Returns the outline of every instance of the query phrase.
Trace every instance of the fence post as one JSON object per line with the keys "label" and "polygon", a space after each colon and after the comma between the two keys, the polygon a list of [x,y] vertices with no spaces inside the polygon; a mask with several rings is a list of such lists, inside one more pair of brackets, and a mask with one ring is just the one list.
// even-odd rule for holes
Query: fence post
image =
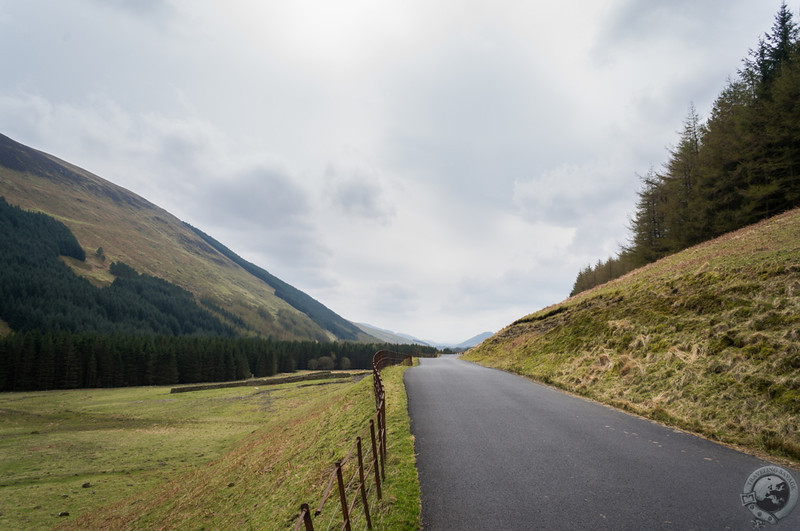
{"label": "fence post", "polygon": [[337,461],[336,464],[336,472],[342,509],[344,521],[344,527],[347,531],[351,531],[347,499],[343,479],[341,462]]}
{"label": "fence post", "polygon": [[382,500],[382,493],[380,473],[379,466],[379,459],[376,442],[375,427],[374,421],[370,420],[370,425],[371,439],[373,459],[373,466],[374,470],[377,489],[377,496],[378,500]]}
{"label": "fence post", "polygon": [[381,463],[381,471],[383,479],[385,480],[385,462],[387,458],[387,431],[386,420],[385,397],[385,393],[382,388],[381,392],[380,415],[380,423],[382,428],[379,433],[382,434],[381,452],[382,456]]}
{"label": "fence post", "polygon": [[[301,508],[301,517],[300,521],[304,523],[305,531],[314,531],[313,524],[311,517],[311,509],[307,503],[303,503],[300,508]],[[295,529],[299,529],[299,522],[295,527]]]}
{"label": "fence post", "polygon": [[373,528],[372,527],[369,509],[366,491],[363,461],[362,444],[362,440],[360,436],[357,439],[357,451],[359,466],[359,470],[360,488],[368,530]]}

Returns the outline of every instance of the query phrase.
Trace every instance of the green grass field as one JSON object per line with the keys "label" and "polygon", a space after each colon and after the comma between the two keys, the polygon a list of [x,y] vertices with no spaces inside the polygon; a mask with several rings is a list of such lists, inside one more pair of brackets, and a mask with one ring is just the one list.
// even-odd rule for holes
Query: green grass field
{"label": "green grass field", "polygon": [[[48,529],[55,526],[78,529],[138,528],[186,529],[291,529],[301,503],[317,504],[336,460],[341,458],[375,411],[370,376],[358,382],[304,382],[257,388],[243,387],[174,394],[162,387],[0,394],[0,529]],[[400,368],[391,368],[386,371],[391,478],[384,501],[378,508],[378,519],[416,526],[419,518],[419,493]]]}

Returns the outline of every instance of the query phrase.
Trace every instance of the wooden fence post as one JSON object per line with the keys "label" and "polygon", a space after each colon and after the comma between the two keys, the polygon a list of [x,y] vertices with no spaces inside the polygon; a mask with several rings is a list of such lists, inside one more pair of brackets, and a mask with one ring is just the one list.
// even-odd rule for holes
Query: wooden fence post
{"label": "wooden fence post", "polygon": [[[300,508],[301,508],[301,517],[300,521],[304,523],[305,531],[314,531],[313,524],[311,517],[311,509],[307,503],[303,503]],[[295,529],[299,529],[299,522],[295,527]]]}
{"label": "wooden fence post", "polygon": [[382,493],[380,473],[379,466],[379,459],[376,442],[375,427],[374,421],[370,420],[370,425],[371,439],[373,459],[373,464],[377,489],[377,496],[378,500],[382,500]]}
{"label": "wooden fence post", "polygon": [[344,521],[344,527],[347,531],[351,531],[348,506],[345,488],[343,479],[341,462],[336,461],[336,472],[342,509]]}
{"label": "wooden fence post", "polygon": [[383,479],[385,480],[385,462],[387,458],[387,433],[385,403],[385,394],[383,390],[381,392],[380,415],[379,414],[380,420],[379,433],[381,436],[382,441],[380,446],[381,448],[381,474]]}
{"label": "wooden fence post", "polygon": [[362,442],[360,435],[357,439],[357,451],[359,466],[359,470],[360,488],[368,529],[372,529],[372,525],[366,491],[364,469],[363,463]]}

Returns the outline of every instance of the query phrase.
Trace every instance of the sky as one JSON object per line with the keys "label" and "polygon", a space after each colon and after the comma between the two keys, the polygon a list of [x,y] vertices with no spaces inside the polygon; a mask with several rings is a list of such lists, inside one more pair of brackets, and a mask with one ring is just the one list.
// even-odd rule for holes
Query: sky
{"label": "sky", "polygon": [[626,242],[640,176],[665,164],[692,103],[702,119],[762,35],[770,31],[780,0],[573,0],[569,2],[492,0],[0,0],[0,133],[86,169],[141,196],[214,237],[236,253],[305,292],[349,320],[442,343],[458,343],[485,331],[497,331],[519,318],[567,298],[580,269],[614,255]]}

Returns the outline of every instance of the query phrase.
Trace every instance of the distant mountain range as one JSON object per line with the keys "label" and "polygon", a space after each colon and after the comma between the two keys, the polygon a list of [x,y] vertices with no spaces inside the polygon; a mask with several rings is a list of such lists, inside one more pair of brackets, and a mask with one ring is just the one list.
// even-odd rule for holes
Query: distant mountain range
{"label": "distant mountain range", "polygon": [[427,340],[422,340],[406,334],[394,332],[389,330],[381,329],[365,323],[355,323],[362,331],[387,343],[404,344],[417,344],[427,346],[431,346],[440,349],[450,348],[453,349],[467,349],[478,345],[483,341],[494,334],[491,332],[485,332],[457,344],[443,343]]}
{"label": "distant mountain range", "polygon": [[[243,335],[254,335],[281,340],[306,340],[321,341],[344,340],[378,342],[378,338],[372,336],[311,297],[237,255],[212,237],[184,223],[168,212],[127,190],[53,156],[33,149],[0,134],[0,195],[11,205],[50,216],[67,226],[85,252],[85,260],[64,257],[64,261],[76,274],[89,279],[96,286],[109,286],[115,278],[108,269],[112,263],[121,262],[141,273],[165,280],[193,294],[199,304]],[[10,327],[0,319],[0,333]]]}
{"label": "distant mountain range", "polygon": [[488,338],[493,336],[493,332],[488,331],[477,335],[455,346],[458,348],[471,348],[478,345]]}

